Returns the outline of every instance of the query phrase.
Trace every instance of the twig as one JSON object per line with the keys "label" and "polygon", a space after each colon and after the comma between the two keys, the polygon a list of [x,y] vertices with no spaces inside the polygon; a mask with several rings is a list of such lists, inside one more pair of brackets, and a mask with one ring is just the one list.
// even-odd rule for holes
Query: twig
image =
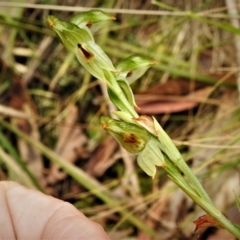
{"label": "twig", "polygon": [[[92,10],[96,8],[83,7],[75,6],[66,6],[52,5],[42,4],[22,3],[0,2],[0,6],[2,7],[21,8],[30,8],[46,10],[67,11],[76,12],[80,12]],[[145,15],[166,16],[177,16],[184,17],[186,16],[191,12],[187,11],[174,11],[150,10],[127,9],[122,9],[102,8],[97,8],[99,10],[112,14],[127,14],[134,15],[132,14],[139,15]],[[213,18],[229,18],[229,16],[225,14],[210,14],[205,11],[196,15]],[[240,16],[236,16],[237,19]]]}

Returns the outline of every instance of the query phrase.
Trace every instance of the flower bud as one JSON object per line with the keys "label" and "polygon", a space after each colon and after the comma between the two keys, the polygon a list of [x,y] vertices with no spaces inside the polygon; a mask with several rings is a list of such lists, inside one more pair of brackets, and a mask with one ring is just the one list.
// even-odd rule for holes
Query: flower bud
{"label": "flower bud", "polygon": [[47,20],[50,26],[56,33],[65,47],[70,51],[74,52],[78,60],[83,66],[86,70],[90,72],[94,76],[102,80],[105,80],[103,69],[110,71],[117,71],[113,66],[112,62],[104,52],[94,41],[92,35],[88,29],[80,28],[76,25],[72,23],[67,23],[59,20],[53,16],[47,16]]}
{"label": "flower bud", "polygon": [[146,146],[149,140],[149,138],[148,134],[146,130],[134,124],[112,119],[104,116],[100,120],[102,125],[104,129],[110,133],[119,143],[119,144],[129,152],[133,154],[137,154],[141,152]]}
{"label": "flower bud", "polygon": [[122,78],[127,79],[128,83],[130,84],[141,77],[151,66],[157,64],[155,61],[152,61],[145,57],[137,55],[133,55],[121,60],[115,64],[116,69],[121,73],[117,75],[117,80]]}
{"label": "flower bud", "polygon": [[101,117],[101,121],[103,128],[109,132],[120,144],[124,148],[129,152],[133,154],[138,154],[137,161],[139,165],[146,173],[154,178],[156,171],[156,166],[166,167],[165,160],[164,162],[164,157],[160,149],[160,145],[157,139],[151,135],[148,131],[141,127],[137,125],[132,123],[128,123],[121,121],[115,120],[108,117]]}
{"label": "flower bud", "polygon": [[85,28],[86,27],[90,29],[92,33],[93,32],[96,32],[99,28],[95,26],[98,25],[97,23],[110,20],[115,20],[115,17],[110,16],[107,14],[99,10],[92,10],[90,11],[82,12],[75,15],[70,19],[70,22],[75,24],[76,25],[81,28]]}
{"label": "flower bud", "polygon": [[113,66],[111,61],[105,53],[97,44],[92,41],[90,41],[85,43],[79,44],[77,44],[77,48],[75,51],[76,56],[78,60],[83,66],[86,70],[90,72],[92,75],[101,80],[106,80],[104,72],[104,70],[113,71],[117,71]]}
{"label": "flower bud", "polygon": [[64,46],[70,51],[75,51],[76,47],[77,49],[77,44],[81,44],[90,41],[94,41],[92,36],[90,32],[85,30],[86,29],[80,29],[79,27],[72,23],[68,23],[63,21],[61,21],[57,18],[54,16],[50,15],[48,16],[47,17],[47,21],[50,27],[52,28],[59,38]]}

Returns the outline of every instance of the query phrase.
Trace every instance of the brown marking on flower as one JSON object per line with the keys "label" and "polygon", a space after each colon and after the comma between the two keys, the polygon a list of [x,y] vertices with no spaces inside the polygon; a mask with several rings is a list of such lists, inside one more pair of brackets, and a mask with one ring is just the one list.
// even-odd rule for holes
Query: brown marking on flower
{"label": "brown marking on flower", "polygon": [[82,44],[77,44],[79,50],[87,62],[88,61],[89,61],[94,58],[94,54],[92,53],[88,50],[86,50]]}
{"label": "brown marking on flower", "polygon": [[90,21],[85,25],[89,28],[91,28],[93,24],[92,21]]}
{"label": "brown marking on flower", "polygon": [[126,76],[127,77],[131,77],[133,73],[132,71],[129,71]]}
{"label": "brown marking on flower", "polygon": [[125,142],[129,144],[135,145],[139,144],[139,141],[137,137],[132,133],[130,134],[124,134],[124,140],[123,138],[124,142]]}

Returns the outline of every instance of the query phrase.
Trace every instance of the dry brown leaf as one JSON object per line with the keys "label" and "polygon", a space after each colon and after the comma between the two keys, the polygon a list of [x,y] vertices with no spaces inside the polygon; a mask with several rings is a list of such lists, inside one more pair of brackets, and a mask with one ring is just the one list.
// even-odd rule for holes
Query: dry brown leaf
{"label": "dry brown leaf", "polygon": [[193,222],[196,226],[195,230],[193,231],[198,232],[208,227],[214,227],[219,228],[221,227],[217,221],[213,218],[207,214],[200,216],[198,219]]}
{"label": "dry brown leaf", "polygon": [[[40,140],[37,123],[35,122],[36,116],[36,108],[34,103],[28,93],[27,88],[24,82],[20,79],[15,79],[12,85],[11,90],[11,96],[9,105],[14,108],[23,112],[27,115],[27,119],[11,119],[12,124],[16,125],[21,131],[30,136],[34,139],[38,141]],[[43,169],[42,155],[30,144],[28,144],[20,138],[18,138],[18,146],[20,153],[21,157],[25,160],[30,170],[36,177],[40,183],[44,184],[42,175]]]}
{"label": "dry brown leaf", "polygon": [[[58,126],[59,134],[60,134],[56,145],[55,151],[56,153],[67,161],[73,163],[80,157],[85,158],[89,155],[88,154],[84,148],[84,146],[87,142],[87,138],[83,133],[81,127],[75,124],[77,120],[78,114],[78,110],[76,106],[74,105],[69,105],[69,112],[66,118],[64,123]],[[62,171],[61,170],[59,166],[55,164],[53,164],[50,169],[49,173],[48,180],[49,183],[53,184],[58,181],[63,179],[66,177],[66,173]]]}
{"label": "dry brown leaf", "polygon": [[118,147],[118,145],[117,141],[115,141],[111,135],[108,135],[108,136],[102,144],[93,155],[89,160],[85,167],[86,172],[92,175],[92,176],[96,176],[98,177],[103,175],[106,170],[114,164],[117,160],[117,158],[112,157],[110,157],[114,155],[114,153]]}
{"label": "dry brown leaf", "polygon": [[195,91],[195,92],[188,95],[189,96],[182,97],[164,96],[154,95],[150,96],[147,100],[146,96],[141,96],[143,97],[138,96],[136,99],[137,104],[140,108],[139,113],[146,114],[167,114],[172,113],[189,110],[195,107],[199,104],[199,102],[205,101],[207,96],[208,96],[210,90],[209,86],[205,88],[200,90]]}
{"label": "dry brown leaf", "polygon": [[[149,216],[145,221],[146,225],[152,228],[153,229],[155,229],[159,220],[161,217],[169,201],[169,199],[161,196],[161,200],[154,204],[154,206],[150,209],[149,210]],[[152,239],[149,235],[142,231],[141,231],[138,236],[137,240],[150,240]],[[160,238],[163,239],[165,238]]]}
{"label": "dry brown leaf", "polygon": [[206,87],[206,84],[201,83],[197,82],[192,82],[186,79],[179,78],[177,79],[173,79],[168,81],[164,83],[158,83],[147,89],[146,91],[140,92],[137,94],[152,95],[161,95],[168,96],[166,95],[175,96],[181,96],[186,95],[192,92],[193,91],[199,90],[201,88]]}
{"label": "dry brown leaf", "polygon": [[[180,188],[173,192],[172,193],[170,189],[174,188],[174,184],[171,180],[167,180],[167,181],[162,187],[162,191],[160,192],[160,196],[159,200],[154,203],[148,210],[148,215],[145,223],[149,226],[154,229],[159,229],[154,239],[168,240],[171,239],[177,239],[176,236],[179,230],[179,223],[183,221],[183,220],[187,215],[189,210],[192,205],[192,200],[188,198],[184,192]],[[141,232],[138,237],[138,239],[148,239],[146,234],[143,232]],[[157,191],[159,196],[159,189],[158,191]]]}

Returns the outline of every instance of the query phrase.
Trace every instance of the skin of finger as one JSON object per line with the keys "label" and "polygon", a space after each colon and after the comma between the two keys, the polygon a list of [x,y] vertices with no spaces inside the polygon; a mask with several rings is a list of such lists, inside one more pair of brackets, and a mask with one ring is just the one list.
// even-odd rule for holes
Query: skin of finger
{"label": "skin of finger", "polygon": [[16,238],[20,240],[35,239],[78,239],[105,240],[109,239],[107,235],[100,226],[92,222],[70,204],[64,202],[55,198],[46,195],[36,190],[30,190],[15,183],[10,183],[11,187],[6,189],[5,193],[9,208],[9,210],[16,236]]}
{"label": "skin of finger", "polygon": [[0,239],[16,239],[12,223],[11,215],[10,215],[8,203],[5,193],[6,193],[7,187],[5,184],[1,184],[0,182],[0,210],[1,208],[0,217]]}
{"label": "skin of finger", "polygon": [[[55,212],[49,220],[43,236],[43,240],[47,237],[51,239],[56,239],[57,236],[62,239],[81,239],[86,240],[84,239],[95,240],[109,240],[108,236],[103,230],[101,226],[91,221],[87,218],[70,204],[68,203],[64,203],[62,208]],[[59,232],[61,235],[59,236]]]}

